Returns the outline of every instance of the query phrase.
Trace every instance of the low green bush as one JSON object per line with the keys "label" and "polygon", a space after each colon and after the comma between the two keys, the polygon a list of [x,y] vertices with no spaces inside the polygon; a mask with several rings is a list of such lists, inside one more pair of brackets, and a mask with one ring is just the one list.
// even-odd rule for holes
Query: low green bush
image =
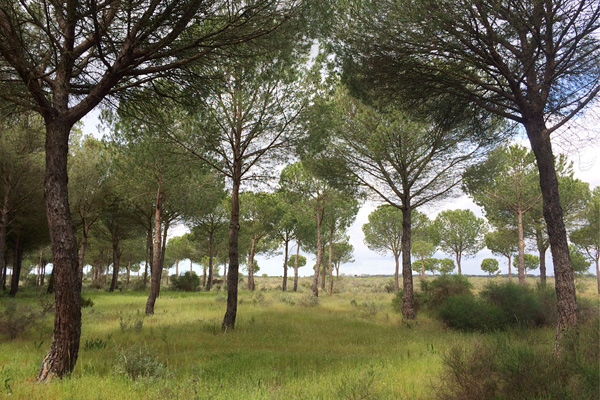
{"label": "low green bush", "polygon": [[173,290],[188,291],[195,291],[200,284],[200,279],[195,272],[186,271],[184,275],[176,276],[178,275],[172,275],[170,279],[171,279],[171,287]]}
{"label": "low green bush", "polygon": [[472,295],[465,294],[448,297],[438,310],[438,317],[450,327],[464,331],[489,331],[502,328],[504,321],[504,316],[502,310],[495,304],[484,302]]}
{"label": "low green bush", "polygon": [[165,375],[166,367],[158,359],[156,352],[147,346],[135,345],[120,352],[116,363],[115,364],[115,373],[126,375],[133,380],[141,378],[159,378]]}
{"label": "low green bush", "polygon": [[30,306],[25,304],[18,304],[15,300],[11,300],[6,303],[3,311],[0,311],[0,335],[7,335],[11,341],[15,339],[30,327],[39,323],[43,314],[35,310]]}
{"label": "low green bush", "polygon": [[497,317],[501,319],[498,323],[502,326],[516,325],[523,326],[539,326],[547,324],[549,315],[553,313],[552,310],[545,310],[544,305],[540,299],[540,294],[545,292],[531,290],[526,286],[508,282],[501,284],[490,283],[480,292],[480,296],[483,301],[496,306],[502,311],[502,315]]}
{"label": "low green bush", "polygon": [[422,279],[421,282],[422,302],[432,309],[436,309],[444,303],[446,299],[452,296],[468,295],[471,294],[472,285],[469,281],[468,278],[462,275],[443,275],[435,279],[431,280]]}

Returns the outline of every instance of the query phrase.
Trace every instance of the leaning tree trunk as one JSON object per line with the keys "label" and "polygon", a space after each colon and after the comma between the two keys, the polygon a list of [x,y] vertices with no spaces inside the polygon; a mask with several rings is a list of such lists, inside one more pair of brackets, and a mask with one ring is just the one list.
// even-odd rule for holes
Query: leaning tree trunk
{"label": "leaning tree trunk", "polygon": [[540,115],[537,119],[526,125],[527,134],[538,165],[540,185],[543,201],[543,213],[547,228],[554,267],[555,284],[557,299],[557,321],[555,345],[554,349],[556,353],[560,352],[560,343],[564,332],[571,328],[576,328],[578,311],[574,280],[574,273],[569,254],[566,230],[564,225],[562,208],[560,204],[558,182],[555,168],[550,136],[545,126],[544,118]]}
{"label": "leaning tree trunk", "polygon": [[[81,334],[81,283],[77,251],[77,243],[69,208],[67,182],[67,171],[68,141],[70,130],[73,124],[60,120],[52,120],[47,117],[46,122],[46,141],[45,145],[46,159],[46,170],[44,187],[47,217],[53,258],[53,269],[55,297],[55,318],[53,335],[49,351],[44,358],[37,376],[37,381],[48,381],[54,377],[62,377],[72,372],[77,361]],[[60,98],[54,100],[60,102]]]}
{"label": "leaning tree trunk", "polygon": [[227,276],[228,295],[227,300],[227,307],[222,324],[222,330],[225,331],[235,328],[235,324],[237,311],[238,286],[239,268],[239,252],[238,245],[240,224],[239,223],[239,190],[241,182],[241,165],[237,165],[238,161],[235,166],[235,172],[233,181],[232,196],[232,205],[229,229],[229,268]]}
{"label": "leaning tree trunk", "polygon": [[154,230],[154,240],[152,256],[151,275],[151,287],[145,310],[146,315],[150,315],[154,314],[154,306],[160,290],[160,284],[162,273],[161,258],[162,254],[161,249],[161,226],[162,204],[162,178],[159,178],[155,207]]}
{"label": "leaning tree trunk", "polygon": [[287,291],[287,271],[288,265],[287,267],[288,259],[288,253],[289,239],[286,237],[284,248],[285,248],[284,253],[284,269],[283,274],[282,291]]}
{"label": "leaning tree trunk", "polygon": [[22,265],[23,251],[21,243],[21,238],[19,233],[17,233],[15,242],[15,246],[13,258],[13,272],[11,278],[11,284],[9,296],[14,298],[18,290],[19,283],[21,270]]}
{"label": "leaning tree trunk", "polygon": [[296,257],[294,263],[294,278],[293,291],[296,292],[297,292],[298,284],[298,260],[300,248],[300,246],[301,245],[297,244],[297,248]]}
{"label": "leaning tree trunk", "polygon": [[402,295],[402,312],[403,318],[410,319],[415,319],[416,317],[413,292],[413,280],[410,256],[411,238],[411,208],[402,208],[402,214],[403,218],[402,223],[402,228],[403,230],[401,239],[402,257],[403,294]]}

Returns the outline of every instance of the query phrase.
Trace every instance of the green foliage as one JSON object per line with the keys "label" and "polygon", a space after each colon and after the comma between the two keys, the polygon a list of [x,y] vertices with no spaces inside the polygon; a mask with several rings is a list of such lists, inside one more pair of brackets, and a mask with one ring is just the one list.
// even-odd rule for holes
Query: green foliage
{"label": "green foliage", "polygon": [[495,273],[499,272],[499,264],[497,260],[492,258],[486,258],[482,260],[481,267],[482,271],[487,272],[488,272],[490,276]]}
{"label": "green foliage", "polygon": [[[585,274],[588,270],[591,264],[575,245],[571,244],[569,246],[569,250],[572,266],[575,273],[581,274]],[[600,235],[600,232],[597,233]]]}
{"label": "green foliage", "polygon": [[157,352],[145,345],[134,345],[125,349],[119,353],[115,366],[115,372],[118,374],[127,375],[130,379],[134,380],[141,378],[159,378],[165,375],[166,371],[166,367],[159,361]]}
{"label": "green foliage", "polygon": [[362,226],[362,230],[365,236],[364,241],[370,249],[384,255],[390,252],[395,256],[399,255],[401,251],[402,221],[402,211],[396,207],[389,205],[382,205],[369,214],[368,219],[370,221]]}
{"label": "green foliage", "polygon": [[472,285],[469,281],[468,278],[461,275],[443,275],[433,280],[421,280],[421,290],[424,294],[425,300],[428,306],[435,309],[442,305],[450,296],[462,296],[471,294]]}
{"label": "green foliage", "polygon": [[[458,255],[459,264],[462,257],[466,257],[473,256],[483,248],[483,237],[487,228],[484,220],[475,216],[473,212],[467,209],[463,210],[458,209],[456,210],[445,210],[439,213],[434,222],[434,226],[440,240],[440,249],[446,253]],[[459,273],[461,273],[459,265]]]}
{"label": "green foliage", "polygon": [[517,325],[520,326],[539,326],[547,323],[549,315],[555,313],[555,309],[545,309],[538,293],[528,287],[510,282],[506,282],[501,284],[491,283],[486,286],[480,293],[480,298],[485,302],[496,305],[501,309],[503,314],[502,321],[503,326]]}
{"label": "green foliage", "polygon": [[502,313],[501,309],[497,306],[480,301],[473,295],[465,294],[467,295],[457,295],[446,298],[439,308],[438,313],[438,317],[448,326],[463,331],[489,331],[501,328]]}
{"label": "green foliage", "polygon": [[105,349],[112,335],[113,334],[109,334],[107,338],[105,339],[98,337],[91,339],[86,339],[84,343],[84,350]]}
{"label": "green foliage", "polygon": [[451,272],[456,268],[455,264],[453,260],[448,258],[444,258],[442,259],[438,259],[437,268],[442,275],[445,275],[453,273]]}
{"label": "green foliage", "polygon": [[195,291],[200,284],[200,279],[195,272],[191,271],[187,271],[182,275],[178,276],[174,275],[171,276],[171,286],[173,290],[184,291],[188,291],[190,292]]}
{"label": "green foliage", "polygon": [[472,400],[487,399],[590,399],[597,398],[600,388],[598,377],[600,373],[599,354],[599,327],[597,317],[595,323],[583,326],[579,335],[568,337],[564,352],[559,358],[552,354],[550,349],[521,342],[510,336],[501,336],[485,339],[469,346],[462,345],[454,347],[443,356],[444,370],[437,398],[445,400],[456,399]]}
{"label": "green foliage", "polygon": [[297,302],[298,306],[307,307],[314,307],[318,305],[319,303],[319,298],[313,295],[315,294],[311,293],[308,293],[297,299],[299,300]]}
{"label": "green foliage", "polygon": [[144,320],[144,316],[140,314],[139,309],[136,314],[129,314],[123,315],[123,313],[119,313],[119,323],[121,331],[124,332],[130,330],[138,332],[142,330]]}
{"label": "green foliage", "polygon": [[0,334],[8,336],[10,340],[13,340],[26,331],[30,327],[39,323],[42,314],[33,309],[31,306],[24,304],[19,304],[12,299],[6,303],[4,309],[0,314]]}
{"label": "green foliage", "polygon": [[[302,255],[298,255],[298,266],[299,268],[305,266],[307,262],[307,261],[306,257]],[[296,255],[292,255],[289,259],[287,265],[292,268],[295,266]]]}
{"label": "green foliage", "polygon": [[[539,257],[531,254],[524,254],[524,266],[526,270],[530,270],[531,271],[536,269],[539,268],[540,262],[540,261]],[[514,257],[513,262],[513,266],[518,269],[518,257]]]}
{"label": "green foliage", "polygon": [[84,298],[82,295],[81,306],[83,308],[89,308],[93,307],[95,303],[94,302],[91,298]]}

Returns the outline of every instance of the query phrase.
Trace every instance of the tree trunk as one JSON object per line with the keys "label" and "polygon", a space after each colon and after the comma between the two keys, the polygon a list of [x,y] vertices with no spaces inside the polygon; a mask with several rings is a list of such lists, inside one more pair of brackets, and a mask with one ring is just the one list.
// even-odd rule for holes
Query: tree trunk
{"label": "tree trunk", "polygon": [[253,268],[255,252],[255,248],[257,239],[253,236],[251,240],[251,246],[248,258],[248,283],[247,285],[249,290],[253,291],[255,290],[254,273],[254,268]]}
{"label": "tree trunk", "polygon": [[126,285],[129,286],[130,282],[130,278],[131,264],[131,260],[129,260],[127,265]]}
{"label": "tree trunk", "polygon": [[560,204],[558,183],[550,138],[545,126],[544,117],[540,116],[525,126],[531,146],[536,158],[539,172],[541,190],[543,201],[543,212],[546,223],[554,266],[555,284],[557,299],[557,326],[556,330],[555,353],[560,353],[560,342],[564,332],[570,328],[576,328],[578,311],[574,280],[574,273],[569,254],[566,230],[564,225],[562,208]]}
{"label": "tree trunk", "polygon": [[80,279],[84,280],[83,279],[83,271],[85,260],[85,254],[88,241],[89,227],[86,222],[85,218],[82,218],[82,238],[79,251],[79,267]]}
{"label": "tree trunk", "polygon": [[402,226],[403,231],[401,240],[402,254],[402,268],[403,284],[402,307],[402,312],[403,318],[410,319],[415,319],[416,315],[414,306],[413,287],[413,280],[410,256],[411,238],[411,208],[403,208],[402,213],[403,217]]}
{"label": "tree trunk", "polygon": [[297,292],[298,282],[298,260],[300,248],[300,246],[297,242],[297,248],[296,257],[294,263],[294,278],[293,291],[296,292]]}
{"label": "tree trunk", "polygon": [[[55,313],[54,330],[50,348],[43,360],[36,379],[42,382],[48,381],[55,377],[62,377],[71,373],[75,366],[78,357],[81,329],[81,290],[82,282],[80,278],[76,238],[69,210],[67,180],[68,137],[73,123],[46,117],[46,168],[44,189],[47,215],[53,258],[53,269],[55,296]],[[55,94],[55,102],[67,104],[66,98],[63,102],[60,95]]]}
{"label": "tree trunk", "polygon": [[540,263],[540,279],[541,285],[545,286],[546,285],[547,275],[545,258],[546,254],[547,246],[539,246],[538,244],[538,248]]}
{"label": "tree trunk", "polygon": [[512,267],[511,263],[512,259],[511,255],[507,255],[509,256],[506,256],[508,260],[508,272],[509,282],[513,281],[512,280]]}
{"label": "tree trunk", "polygon": [[190,275],[193,271],[193,262],[191,258],[190,259]]}
{"label": "tree trunk", "polygon": [[151,275],[151,287],[145,310],[146,315],[150,315],[154,314],[154,306],[160,290],[160,283],[162,275],[161,256],[162,256],[161,247],[161,227],[162,205],[162,178],[159,178],[155,206],[154,229],[154,240],[152,256]]}
{"label": "tree trunk", "polygon": [[394,254],[395,264],[395,272],[394,276],[395,280],[395,289],[397,293],[399,290],[399,268],[400,264],[399,260],[400,256],[401,253],[396,253]]}
{"label": "tree trunk", "polygon": [[176,274],[174,275],[179,276],[179,270],[178,268],[179,260],[177,257],[175,265],[176,269]]}
{"label": "tree trunk", "polygon": [[598,294],[600,294],[600,272],[599,261],[597,257],[595,261],[596,268],[597,282],[598,290]]}
{"label": "tree trunk", "polygon": [[[152,230],[151,225],[148,229],[147,233],[145,261],[145,268],[144,275],[143,280],[144,278],[143,285],[144,289],[146,289],[147,285],[148,272],[148,268],[150,264],[150,261],[152,257],[152,247],[153,243],[152,236]],[[152,268],[149,269],[152,270]]]}
{"label": "tree trunk", "polygon": [[22,263],[23,252],[20,235],[18,232],[16,235],[14,252],[13,255],[13,264],[11,280],[11,284],[9,296],[14,298],[18,290],[19,283]]}
{"label": "tree trunk", "polygon": [[317,256],[315,269],[313,278],[312,289],[313,295],[318,298],[318,290],[319,270],[322,258],[321,231],[321,225],[323,218],[324,208],[317,211],[316,215],[317,229]]}
{"label": "tree trunk", "polygon": [[213,270],[214,248],[214,233],[215,232],[211,231],[209,237],[209,258],[208,275],[208,279],[206,287],[207,291],[210,291],[212,287],[213,279]]}
{"label": "tree trunk", "polygon": [[460,275],[462,274],[461,269],[461,254],[458,250],[458,252],[456,252],[456,259],[458,270],[458,274]]}
{"label": "tree trunk", "polygon": [[329,248],[328,270],[329,274],[329,295],[333,295],[333,269],[332,271],[333,257],[332,253],[333,239],[334,229],[330,229]]}
{"label": "tree trunk", "polygon": [[232,206],[230,219],[228,244],[229,248],[229,269],[227,277],[228,294],[227,301],[227,307],[222,324],[222,330],[225,331],[235,328],[235,324],[237,311],[238,286],[239,268],[239,258],[238,245],[240,224],[239,223],[239,190],[241,182],[241,167],[240,162],[236,160],[235,170],[236,172],[233,180],[232,197]]}
{"label": "tree trunk", "polygon": [[424,258],[421,258],[421,278],[424,278],[425,276],[425,267]]}
{"label": "tree trunk", "polygon": [[282,291],[287,291],[287,271],[288,265],[287,267],[288,259],[288,254],[289,238],[288,240],[286,236],[284,247],[285,248],[284,253],[284,269],[283,274]]}
{"label": "tree trunk", "polygon": [[109,271],[111,263],[110,258],[107,261],[104,278],[104,285],[106,286],[108,282],[108,279]]}
{"label": "tree trunk", "polygon": [[524,285],[525,283],[525,276],[524,255],[524,251],[525,245],[524,241],[523,220],[523,211],[519,209],[517,212],[518,220],[518,270],[519,284]]}
{"label": "tree trunk", "polygon": [[113,239],[113,273],[111,281],[111,285],[108,292],[113,292],[117,286],[118,280],[118,276],[120,265],[120,261],[121,251],[119,247],[119,239],[116,235]]}
{"label": "tree trunk", "polygon": [[[321,274],[321,281],[320,279],[321,289],[322,291],[326,291],[325,290],[326,270],[324,257],[322,257],[321,268],[320,270]],[[322,254],[324,254],[324,248],[323,246]]]}
{"label": "tree trunk", "polygon": [[2,287],[5,291],[6,274],[7,270],[6,265],[6,250],[7,228],[8,223],[9,203],[9,190],[7,182],[5,182],[4,187],[5,192],[2,210],[0,213],[0,270],[2,273]]}
{"label": "tree trunk", "polygon": [[226,281],[227,277],[227,262],[225,262],[223,263],[224,269],[223,276]]}

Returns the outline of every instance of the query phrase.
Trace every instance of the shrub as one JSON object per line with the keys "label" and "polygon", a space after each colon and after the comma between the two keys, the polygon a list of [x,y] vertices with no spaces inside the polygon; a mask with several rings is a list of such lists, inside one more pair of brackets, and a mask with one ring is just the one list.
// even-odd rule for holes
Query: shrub
{"label": "shrub", "polygon": [[37,324],[42,314],[36,311],[31,307],[23,304],[19,305],[13,300],[6,303],[4,311],[0,313],[0,334],[5,334],[12,340],[13,340],[31,326]]}
{"label": "shrub", "polygon": [[195,272],[186,271],[184,275],[179,276],[175,275],[171,276],[171,286],[173,290],[188,291],[195,291],[200,284],[200,279]]}
{"label": "shrub", "polygon": [[600,369],[598,362],[598,324],[596,318],[596,323],[582,327],[581,335],[566,339],[576,342],[567,346],[561,357],[554,356],[550,348],[542,348],[516,342],[517,339],[503,336],[487,341],[477,343],[468,350],[463,347],[454,347],[443,358],[444,370],[440,386],[437,390],[439,399],[524,399],[588,399],[597,398],[600,387],[599,381]]}
{"label": "shrub", "polygon": [[423,301],[427,303],[431,308],[435,309],[442,305],[448,297],[452,296],[465,295],[471,294],[472,285],[468,280],[468,278],[462,275],[443,275],[431,281],[425,280],[421,280],[421,291],[423,294]]}
{"label": "shrub", "polygon": [[159,362],[155,351],[145,346],[135,345],[120,352],[115,367],[115,371],[119,374],[123,374],[128,376],[133,380],[140,378],[160,378],[165,374],[166,370],[165,366]]}
{"label": "shrub", "polygon": [[313,307],[318,305],[319,303],[319,299],[312,293],[307,293],[307,294],[303,296],[298,299],[297,304],[304,307]]}
{"label": "shrub", "polygon": [[547,323],[547,319],[546,315],[551,314],[552,310],[545,311],[539,296],[532,290],[525,286],[507,282],[508,283],[498,284],[490,283],[481,291],[480,295],[483,300],[498,307],[502,312],[501,321],[497,321],[503,326],[515,325],[528,326],[539,326]]}
{"label": "shrub", "polygon": [[387,293],[392,293],[396,292],[395,281],[391,280],[390,280],[385,283],[384,290]]}
{"label": "shrub", "polygon": [[438,317],[450,327],[464,331],[488,331],[501,328],[503,321],[503,314],[501,309],[494,304],[483,302],[472,295],[467,294],[448,297],[438,310]]}
{"label": "shrub", "polygon": [[[415,312],[419,311],[427,301],[427,295],[423,292],[413,292],[414,300]],[[403,289],[401,289],[396,292],[396,294],[392,300],[392,307],[394,311],[401,314],[402,312],[402,303]]]}
{"label": "shrub", "polygon": [[86,298],[82,297],[81,300],[81,306],[82,308],[93,307],[95,303],[93,301],[91,298]]}

